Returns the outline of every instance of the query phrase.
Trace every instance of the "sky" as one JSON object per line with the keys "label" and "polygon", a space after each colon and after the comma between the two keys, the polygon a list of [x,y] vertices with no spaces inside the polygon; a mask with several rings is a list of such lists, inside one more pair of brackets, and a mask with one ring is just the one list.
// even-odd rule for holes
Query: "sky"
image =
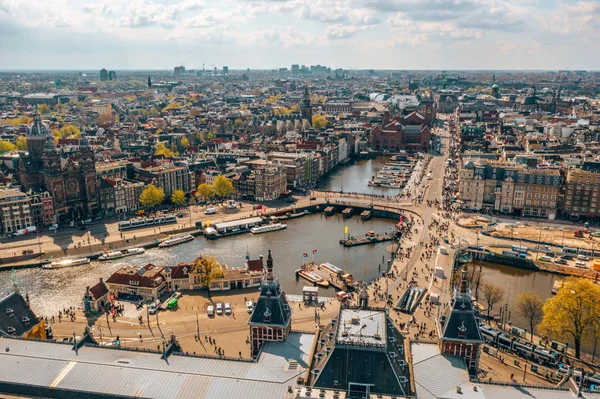
{"label": "sky", "polygon": [[232,69],[264,69],[317,64],[346,69],[600,69],[600,0],[326,0],[0,0],[0,69],[101,69],[171,69],[178,64],[193,69],[228,66]]}

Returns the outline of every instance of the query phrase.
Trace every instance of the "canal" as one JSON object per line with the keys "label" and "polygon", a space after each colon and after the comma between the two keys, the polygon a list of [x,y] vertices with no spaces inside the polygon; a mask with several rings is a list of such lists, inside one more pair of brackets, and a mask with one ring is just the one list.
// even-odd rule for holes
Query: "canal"
{"label": "canal", "polygon": [[[33,310],[40,315],[51,315],[66,307],[80,305],[85,287],[95,285],[101,277],[106,279],[114,272],[124,265],[144,266],[149,263],[159,266],[175,265],[179,263],[193,261],[199,254],[215,256],[220,263],[233,267],[243,267],[247,250],[252,259],[267,255],[268,249],[272,250],[276,272],[286,293],[299,295],[307,282],[302,279],[296,280],[295,271],[305,261],[313,260],[312,252],[316,249],[314,261],[319,263],[330,262],[354,275],[357,280],[371,280],[380,275],[379,264],[384,271],[383,259],[388,260],[390,256],[386,249],[390,242],[346,248],[339,244],[345,226],[348,226],[350,235],[360,236],[371,230],[382,233],[390,231],[393,227],[393,220],[374,219],[364,222],[357,217],[350,219],[344,219],[335,215],[327,218],[321,214],[315,214],[283,222],[289,225],[287,229],[258,235],[246,234],[210,241],[200,237],[192,241],[166,249],[150,249],[145,254],[112,261],[101,262],[96,261],[84,266],[51,270],[37,268],[19,270],[14,273],[22,295],[29,294]],[[0,273],[0,292],[6,293],[12,290],[12,272],[6,271]],[[335,291],[331,288],[325,291],[320,287],[323,296],[335,297]],[[303,258],[304,253],[308,254],[308,258]]]}

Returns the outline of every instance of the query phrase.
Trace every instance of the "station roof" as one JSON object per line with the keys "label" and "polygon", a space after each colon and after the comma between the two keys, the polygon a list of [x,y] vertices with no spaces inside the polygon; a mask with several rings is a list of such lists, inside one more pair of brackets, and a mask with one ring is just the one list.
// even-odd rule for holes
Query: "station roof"
{"label": "station roof", "polygon": [[[351,344],[355,343],[364,344],[385,345],[386,341],[386,334],[385,313],[380,311],[370,310],[343,309],[340,314],[340,319],[337,334],[337,340],[341,343]],[[344,332],[348,335],[345,336]]]}
{"label": "station roof", "polygon": [[262,219],[259,217],[251,217],[253,218],[248,218],[234,221],[218,223],[214,225],[217,230],[226,228],[230,228],[238,226],[242,226],[247,224],[258,223],[262,223]]}

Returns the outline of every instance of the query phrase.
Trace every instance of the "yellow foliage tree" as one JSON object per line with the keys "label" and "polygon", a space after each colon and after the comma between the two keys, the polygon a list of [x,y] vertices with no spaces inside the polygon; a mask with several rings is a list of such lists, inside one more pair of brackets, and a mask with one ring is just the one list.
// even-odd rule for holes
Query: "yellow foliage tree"
{"label": "yellow foliage tree", "polygon": [[190,145],[189,141],[187,137],[182,137],[180,141],[179,146],[184,150],[185,150],[190,147]]}
{"label": "yellow foliage tree", "polygon": [[318,114],[314,114],[312,117],[312,124],[313,128],[319,130],[327,126],[327,120],[325,116]]}
{"label": "yellow foliage tree", "polygon": [[292,113],[293,111],[294,113],[299,111],[300,109],[299,105],[295,104],[293,105],[292,105],[290,109]]}
{"label": "yellow foliage tree", "polygon": [[543,307],[544,316],[541,323],[538,327],[539,332],[560,340],[571,338],[574,342],[575,354],[576,358],[580,358],[581,343],[593,338],[594,328],[600,321],[600,288],[588,279],[582,278],[568,277],[563,286],[554,297],[548,298]]}
{"label": "yellow foliage tree", "polygon": [[50,112],[50,106],[46,104],[42,104],[38,105],[38,112],[41,114],[46,114]]}
{"label": "yellow foliage tree", "polygon": [[177,109],[182,108],[182,104],[180,102],[174,101],[170,103],[169,104],[161,110],[164,112],[165,112],[172,109]]}
{"label": "yellow foliage tree", "polygon": [[206,183],[203,183],[198,186],[197,190],[196,195],[206,201],[212,197],[214,196],[214,188],[210,185]]}
{"label": "yellow foliage tree", "polygon": [[176,190],[172,193],[171,198],[171,202],[176,205],[178,206],[182,206],[186,202],[186,198],[185,193],[181,190]]}
{"label": "yellow foliage tree", "polygon": [[255,96],[259,96],[263,94],[262,90],[260,88],[256,88],[252,90],[252,94]]}
{"label": "yellow foliage tree", "polygon": [[[72,138],[76,139],[80,137],[81,137],[81,133],[80,129],[76,126],[71,124],[69,124],[64,126],[58,131],[59,133],[59,138]],[[54,130],[53,133],[54,135]]]}
{"label": "yellow foliage tree", "polygon": [[14,151],[16,147],[15,146],[14,144],[8,141],[2,140],[0,138],[0,154],[11,151]]}
{"label": "yellow foliage tree", "polygon": [[213,185],[215,194],[221,198],[225,198],[232,194],[234,190],[233,185],[231,181],[225,177],[220,175],[215,178]]}
{"label": "yellow foliage tree", "polygon": [[27,150],[27,140],[25,136],[18,136],[15,142],[16,146],[17,149],[23,151]]}
{"label": "yellow foliage tree", "polygon": [[173,157],[174,153],[173,151],[166,147],[164,143],[161,142],[157,144],[156,149],[154,155],[157,156],[164,156],[165,158],[169,158]]}
{"label": "yellow foliage tree", "polygon": [[193,273],[198,275],[200,281],[199,281],[203,288],[207,289],[210,298],[210,284],[215,280],[223,277],[223,272],[221,266],[215,258],[211,256],[200,256],[194,260],[193,265]]}
{"label": "yellow foliage tree", "polygon": [[275,96],[271,96],[265,100],[265,104],[268,105],[272,105],[276,103],[277,102],[277,98]]}
{"label": "yellow foliage tree", "polygon": [[152,184],[150,184],[145,188],[140,195],[139,200],[140,204],[145,207],[153,208],[159,205],[164,201],[165,195],[163,188],[159,188]]}
{"label": "yellow foliage tree", "polygon": [[245,111],[249,109],[248,108],[246,105],[242,105],[240,108],[241,111]]}
{"label": "yellow foliage tree", "polygon": [[240,119],[236,119],[234,123],[234,128],[237,130],[241,129],[244,125],[244,122]]}

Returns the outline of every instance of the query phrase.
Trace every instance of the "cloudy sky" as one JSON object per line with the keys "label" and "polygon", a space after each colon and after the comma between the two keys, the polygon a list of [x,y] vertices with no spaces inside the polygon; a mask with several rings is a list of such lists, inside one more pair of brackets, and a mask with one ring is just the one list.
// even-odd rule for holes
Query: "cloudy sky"
{"label": "cloudy sky", "polygon": [[292,64],[318,64],[344,68],[403,69],[600,69],[600,0],[310,0],[0,0],[0,69],[170,69],[180,64],[189,69],[228,65],[231,69],[288,67]]}

